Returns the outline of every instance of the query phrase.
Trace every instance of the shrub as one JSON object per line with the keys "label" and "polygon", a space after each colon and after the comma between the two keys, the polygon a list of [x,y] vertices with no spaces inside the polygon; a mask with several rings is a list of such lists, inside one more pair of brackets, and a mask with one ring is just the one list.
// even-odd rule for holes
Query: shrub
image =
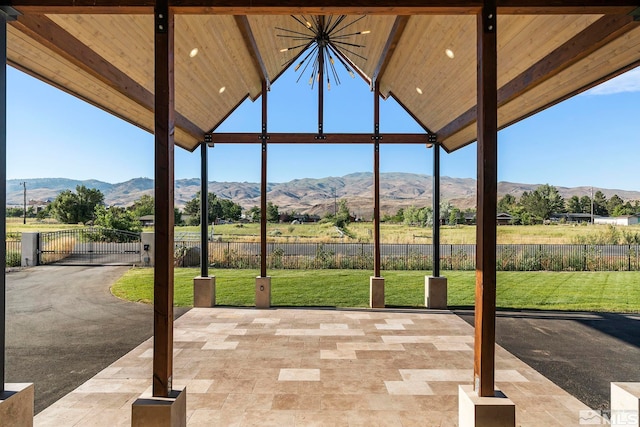
{"label": "shrub", "polygon": [[19,252],[11,251],[6,253],[6,267],[19,267],[21,264],[21,253]]}

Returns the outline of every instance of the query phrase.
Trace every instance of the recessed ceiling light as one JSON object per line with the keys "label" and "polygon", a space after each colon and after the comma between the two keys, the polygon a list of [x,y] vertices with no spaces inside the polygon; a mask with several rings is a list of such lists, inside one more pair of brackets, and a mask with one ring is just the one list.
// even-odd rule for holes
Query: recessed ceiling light
{"label": "recessed ceiling light", "polygon": [[190,52],[189,54],[190,58],[193,58],[198,55],[199,51],[199,49],[197,48],[193,48]]}
{"label": "recessed ceiling light", "polygon": [[416,92],[420,95],[424,94],[423,93],[422,89],[420,87],[416,87]]}
{"label": "recessed ceiling light", "polygon": [[222,94],[224,91],[225,93],[226,87],[224,86],[219,89],[219,94]]}
{"label": "recessed ceiling light", "polygon": [[450,58],[450,59],[454,59],[455,55],[453,51],[450,49],[446,49],[445,52],[446,56]]}

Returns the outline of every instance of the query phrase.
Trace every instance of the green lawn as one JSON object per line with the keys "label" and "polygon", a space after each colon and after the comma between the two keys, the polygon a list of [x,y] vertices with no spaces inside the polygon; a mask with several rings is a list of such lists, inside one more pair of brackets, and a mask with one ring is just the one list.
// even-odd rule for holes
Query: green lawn
{"label": "green lawn", "polygon": [[[636,272],[498,272],[497,301],[498,308],[557,310],[621,312],[640,312],[640,275]],[[370,271],[354,270],[275,270],[268,272],[272,277],[272,306],[306,306],[367,307],[369,303],[369,283]],[[253,306],[255,297],[255,278],[258,272],[254,270],[232,270],[220,269],[210,273],[216,275],[217,305]],[[386,306],[419,307],[424,305],[424,272],[414,271],[384,271]],[[152,301],[153,269],[131,269],[112,288],[113,294],[123,299],[148,303]],[[475,272],[459,271],[447,271],[449,307],[473,306]],[[175,269],[175,305],[180,306],[191,306],[193,302],[192,288],[193,278],[199,275],[199,269]]]}

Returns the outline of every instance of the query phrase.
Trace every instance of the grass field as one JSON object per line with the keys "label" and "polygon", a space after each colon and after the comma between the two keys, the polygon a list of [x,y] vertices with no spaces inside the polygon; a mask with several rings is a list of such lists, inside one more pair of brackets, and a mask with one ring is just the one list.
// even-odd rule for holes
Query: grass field
{"label": "grass field", "polygon": [[[640,275],[633,272],[497,272],[497,306],[504,309],[526,309],[615,312],[640,312]],[[269,272],[272,277],[272,306],[284,306],[367,307],[369,302],[369,271],[353,270],[274,270]],[[254,306],[256,270],[215,270],[217,305],[242,306]],[[386,306],[411,307],[424,307],[424,272],[414,271],[384,271]],[[112,287],[113,294],[126,300],[150,303],[153,297],[153,269],[132,269]],[[450,271],[446,275],[448,282],[448,302],[450,307],[468,307],[474,304],[475,272]],[[191,306],[193,302],[192,292],[193,278],[199,275],[199,269],[175,269],[175,304],[179,306]]]}
{"label": "grass field", "polygon": [[[497,226],[497,236],[498,244],[573,244],[578,239],[588,236],[605,235],[609,229],[607,225],[557,225],[505,226]],[[268,224],[267,231],[268,241],[281,243],[292,242],[320,242],[373,243],[373,223],[353,223],[348,226],[349,233],[352,237],[341,237],[335,227],[329,224]],[[405,243],[428,244],[432,243],[432,228],[419,227],[397,224],[381,223],[381,243]],[[260,234],[260,224],[253,223],[249,224],[226,224],[214,226],[214,235],[223,241],[258,242]],[[7,218],[7,232],[24,232],[47,231],[81,227],[82,225],[59,224],[51,219],[44,222],[29,218],[26,225],[22,225],[22,218]],[[441,244],[475,244],[476,226],[441,226]],[[640,234],[640,225],[617,228],[619,235],[623,232]],[[184,232],[199,233],[199,226],[175,228],[176,236]],[[154,231],[150,228],[144,231]]]}

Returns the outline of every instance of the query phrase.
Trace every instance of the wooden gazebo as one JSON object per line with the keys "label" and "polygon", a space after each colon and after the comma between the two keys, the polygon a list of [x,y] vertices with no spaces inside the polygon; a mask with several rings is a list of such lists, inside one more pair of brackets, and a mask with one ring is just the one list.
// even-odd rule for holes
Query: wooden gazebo
{"label": "wooden gazebo", "polygon": [[[155,134],[155,283],[153,396],[169,396],[172,386],[173,270],[173,145],[192,151],[205,142],[263,144],[263,184],[265,180],[267,145],[279,143],[355,143],[372,145],[376,163],[379,144],[409,143],[436,144],[449,152],[478,141],[478,206],[474,380],[478,396],[494,396],[497,139],[498,130],[633,68],[640,64],[640,0],[535,0],[307,1],[113,0],[4,0],[0,9],[0,54],[6,63]],[[311,16],[347,15],[348,20],[363,16],[357,27],[369,31],[365,45],[354,55],[345,54],[349,66],[373,89],[375,110],[371,134],[324,134],[320,111],[318,132],[307,134],[268,134],[266,96],[269,88],[299,52],[287,49],[276,35],[276,28],[299,32],[299,24],[291,15]],[[381,134],[377,128],[379,99],[394,98],[424,127],[424,134]],[[219,134],[214,131],[246,98],[259,99],[264,103],[261,134]],[[0,86],[1,153],[6,158],[6,78],[4,68]],[[4,325],[4,279],[3,275],[1,313],[0,324]],[[4,384],[4,357],[0,359],[0,384]],[[375,204],[375,230],[379,225],[379,207]],[[6,159],[0,167],[0,177],[5,178]],[[343,40],[358,45],[356,34]],[[2,190],[0,209],[4,209],[6,196]],[[260,276],[267,276],[264,256]],[[377,255],[375,277],[381,272]],[[266,242],[266,229],[263,222],[263,246]],[[266,202],[263,186],[263,212]]]}

